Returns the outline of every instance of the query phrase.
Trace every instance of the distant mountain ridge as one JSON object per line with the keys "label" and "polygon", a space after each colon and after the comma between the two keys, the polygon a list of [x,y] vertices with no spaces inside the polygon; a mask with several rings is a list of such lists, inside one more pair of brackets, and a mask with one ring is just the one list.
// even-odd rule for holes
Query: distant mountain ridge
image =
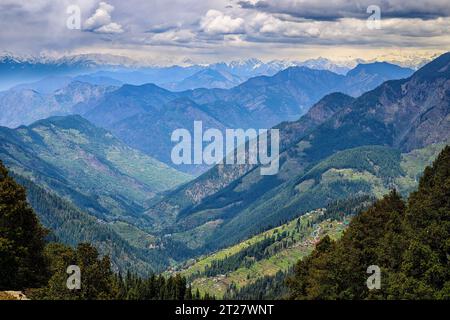
{"label": "distant mountain ridge", "polygon": [[[22,125],[28,125],[38,120],[47,118],[51,116],[66,115],[86,112],[86,106],[92,105],[108,92],[113,91],[118,88],[113,86],[93,85],[85,82],[71,81],[62,87],[56,86],[56,90],[49,93],[45,93],[48,87],[44,89],[44,92],[38,92],[40,84],[36,83],[34,88],[28,86],[24,89],[18,88],[12,89],[4,92],[0,92],[0,126],[7,126],[13,128]],[[64,81],[57,77],[55,80],[58,83]]]}
{"label": "distant mountain ridge", "polygon": [[[344,75],[358,63],[363,63],[360,59],[347,62],[337,62],[324,58],[311,59],[303,61],[276,60],[265,62],[255,58],[207,64],[184,64],[168,66],[160,66],[143,62],[139,62],[122,56],[99,54],[84,54],[57,58],[38,56],[40,57],[18,57],[7,54],[0,57],[0,70],[4,76],[0,81],[0,90],[4,90],[19,84],[41,80],[46,77],[87,75],[96,77],[100,76],[110,78],[118,82],[139,85],[147,83],[154,83],[170,90],[180,90],[199,88],[229,88],[256,76],[272,76],[288,67],[301,66],[319,70],[327,70]],[[218,73],[213,77],[213,82],[207,83],[204,77],[197,76],[190,78],[201,71]],[[217,74],[227,75],[225,79]]]}
{"label": "distant mountain ridge", "polygon": [[[323,96],[336,90],[356,96],[367,89],[371,89],[390,78],[388,70],[392,69],[395,76],[404,76],[413,71],[385,63],[383,73],[370,65],[358,65],[358,71],[345,76],[324,70],[316,70],[305,67],[290,67],[271,76],[260,76],[252,78],[230,89],[209,89],[205,88],[176,92],[165,89],[153,84],[114,86],[122,82],[109,77],[111,73],[103,72],[87,76],[76,76],[73,81],[50,94],[41,93],[34,90],[43,87],[42,81],[0,93],[0,125],[15,127],[21,124],[29,124],[39,119],[57,115],[80,114],[97,125],[107,129],[131,146],[171,166],[170,151],[173,144],[170,140],[170,133],[177,128],[185,128],[191,130],[194,120],[202,120],[205,126],[222,130],[226,128],[268,128],[287,120],[296,120]],[[203,78],[204,83],[212,83],[211,77],[219,72],[211,69],[203,69],[192,76]],[[205,166],[181,166],[175,168],[192,173],[198,173],[205,170]],[[239,83],[229,74],[220,71],[220,76],[235,84]],[[49,84],[60,82],[56,76]],[[179,73],[181,68],[173,68],[173,73]],[[187,81],[183,83],[188,87],[194,86]],[[68,78],[60,78],[62,83]],[[44,93],[50,88],[43,88]]]}
{"label": "distant mountain ridge", "polygon": [[177,128],[184,128],[192,130],[193,120],[202,120],[206,127],[215,127],[220,130],[224,128],[269,128],[283,121],[297,119],[324,95],[337,91],[357,95],[366,88],[370,88],[385,81],[384,75],[364,73],[362,81],[358,81],[359,73],[348,77],[336,74],[329,71],[315,70],[304,67],[291,67],[270,77],[266,76],[255,77],[231,89],[198,89],[179,92],[170,92],[152,85],[134,86],[126,86],[109,94],[86,114],[86,118],[98,125],[112,131],[118,137],[132,146],[170,165],[170,133]]}
{"label": "distant mountain ridge", "polygon": [[211,88],[228,89],[236,86],[244,82],[244,78],[235,75],[227,71],[222,71],[215,69],[211,68],[207,68],[199,71],[196,73],[178,82],[165,84],[161,85],[165,88],[174,91],[182,91],[191,90],[199,88]]}

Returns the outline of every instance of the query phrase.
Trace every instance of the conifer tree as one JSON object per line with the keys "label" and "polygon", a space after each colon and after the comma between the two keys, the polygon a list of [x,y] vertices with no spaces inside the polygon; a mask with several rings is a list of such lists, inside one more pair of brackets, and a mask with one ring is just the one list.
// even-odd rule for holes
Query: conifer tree
{"label": "conifer tree", "polygon": [[45,243],[44,238],[47,232],[41,225],[32,209],[27,202],[25,189],[19,185],[8,175],[8,171],[0,161],[0,290],[6,290],[21,289],[40,286],[45,280],[47,276],[46,265],[43,253]]}

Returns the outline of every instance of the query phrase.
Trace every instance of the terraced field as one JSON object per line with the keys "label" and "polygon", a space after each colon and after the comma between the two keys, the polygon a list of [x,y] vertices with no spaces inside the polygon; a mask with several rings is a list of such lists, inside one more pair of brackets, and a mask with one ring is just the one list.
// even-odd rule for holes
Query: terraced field
{"label": "terraced field", "polygon": [[[320,239],[327,235],[334,239],[339,238],[345,228],[347,221],[341,222],[328,220],[320,221],[326,209],[320,209],[308,213],[281,226],[266,231],[238,244],[219,251],[211,255],[199,258],[195,261],[191,260],[181,267],[172,269],[167,273],[179,273],[186,277],[190,280],[193,290],[199,290],[202,294],[207,293],[221,299],[231,285],[237,289],[248,285],[265,276],[273,276],[280,271],[286,272],[300,259],[309,254]],[[251,254],[252,250],[258,248],[257,254]],[[233,262],[239,260],[238,264]]]}

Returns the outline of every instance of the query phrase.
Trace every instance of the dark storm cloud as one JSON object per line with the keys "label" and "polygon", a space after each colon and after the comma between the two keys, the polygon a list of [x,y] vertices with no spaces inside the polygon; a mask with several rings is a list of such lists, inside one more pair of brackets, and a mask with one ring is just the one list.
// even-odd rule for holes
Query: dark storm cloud
{"label": "dark storm cloud", "polygon": [[243,0],[238,2],[241,8],[276,14],[287,14],[295,17],[320,21],[333,21],[344,18],[355,18],[362,19],[367,17],[367,8],[372,5],[380,7],[382,16],[386,18],[410,18],[431,19],[450,16],[450,4],[448,0],[435,0],[415,1],[393,0],[362,0],[356,1],[340,0],[331,2],[329,1],[317,1],[313,0],[297,1],[281,0],[277,1],[259,0],[253,1],[247,0]]}

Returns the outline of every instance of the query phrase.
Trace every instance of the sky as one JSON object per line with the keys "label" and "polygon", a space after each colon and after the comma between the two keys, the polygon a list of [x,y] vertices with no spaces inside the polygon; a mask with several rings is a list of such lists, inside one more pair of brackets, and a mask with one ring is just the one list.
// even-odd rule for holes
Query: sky
{"label": "sky", "polygon": [[8,53],[16,55],[33,55],[56,56],[91,53],[113,54],[148,63],[160,64],[191,63],[209,63],[239,59],[256,58],[263,60],[303,60],[320,57],[324,57],[337,61],[344,61],[357,58],[396,61],[405,61],[431,57],[450,50],[450,0],[444,0],[270,0],[86,0],[0,0],[0,53]]}

